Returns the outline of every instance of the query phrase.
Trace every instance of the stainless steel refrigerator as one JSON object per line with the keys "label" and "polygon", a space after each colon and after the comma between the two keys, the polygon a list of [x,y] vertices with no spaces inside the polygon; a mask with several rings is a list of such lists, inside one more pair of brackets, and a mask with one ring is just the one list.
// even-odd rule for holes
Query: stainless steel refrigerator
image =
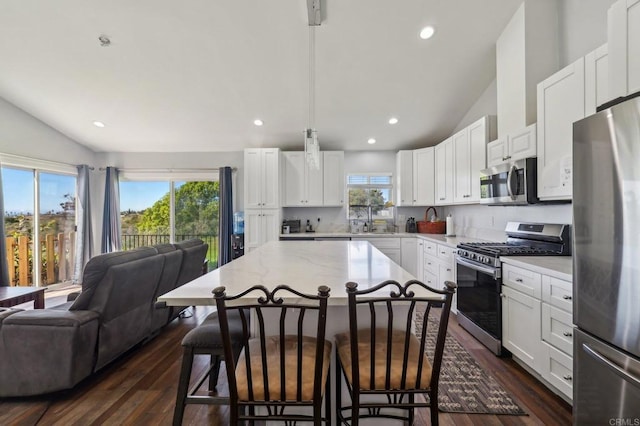
{"label": "stainless steel refrigerator", "polygon": [[635,97],[574,123],[573,134],[573,212],[574,246],[573,255],[574,305],[573,320],[577,327],[574,340],[574,390],[573,411],[574,425],[640,425],[640,97]]}

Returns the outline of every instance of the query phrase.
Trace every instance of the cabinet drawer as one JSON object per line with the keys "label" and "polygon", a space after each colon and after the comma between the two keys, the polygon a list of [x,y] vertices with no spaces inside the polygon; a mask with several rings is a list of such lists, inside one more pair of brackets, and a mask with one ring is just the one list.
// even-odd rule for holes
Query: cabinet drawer
{"label": "cabinet drawer", "polygon": [[436,257],[424,255],[424,270],[436,276],[438,276],[439,272],[439,264]]}
{"label": "cabinet drawer", "polygon": [[425,270],[424,275],[424,283],[431,287],[436,288],[438,288],[438,280],[437,275],[434,274]]}
{"label": "cabinet drawer", "polygon": [[572,314],[573,302],[572,298],[573,292],[572,283],[548,276],[542,276],[542,297],[543,301]]}
{"label": "cabinet drawer", "polygon": [[572,357],[573,354],[573,336],[572,315],[546,303],[542,303],[542,339],[546,342],[561,350]]}
{"label": "cabinet drawer", "polygon": [[571,400],[573,395],[573,362],[572,358],[550,345],[542,341],[542,344],[547,354],[544,358],[544,362],[542,374],[545,379]]}
{"label": "cabinet drawer", "polygon": [[442,264],[442,262],[439,266],[439,276],[440,282],[444,287],[444,282],[447,281],[454,281],[455,277],[454,276],[454,272],[453,267],[449,264]]}
{"label": "cabinet drawer", "polygon": [[502,273],[503,271],[503,284],[535,298],[541,299],[541,274],[507,264],[503,264]]}
{"label": "cabinet drawer", "polygon": [[445,245],[439,244],[437,246],[437,257],[441,260],[449,264],[453,264],[454,258],[454,252],[457,250],[455,249]]}
{"label": "cabinet drawer", "polygon": [[424,240],[424,253],[432,256],[437,257],[438,251],[437,246],[439,246],[435,243],[430,241]]}

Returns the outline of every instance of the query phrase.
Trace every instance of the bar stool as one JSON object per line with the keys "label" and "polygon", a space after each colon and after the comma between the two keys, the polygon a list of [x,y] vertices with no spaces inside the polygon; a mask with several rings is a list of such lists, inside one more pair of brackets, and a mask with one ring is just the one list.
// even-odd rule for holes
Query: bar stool
{"label": "bar stool", "polygon": [[[182,341],[183,351],[183,356],[173,420],[173,425],[178,426],[182,424],[185,407],[189,404],[229,405],[229,398],[225,396],[195,395],[205,381],[209,377],[208,389],[210,393],[215,392],[218,379],[221,361],[225,358],[217,311],[206,317],[200,325],[187,333]],[[198,378],[193,387],[189,388],[191,372],[195,355],[210,355],[211,358],[209,368]],[[242,328],[242,322],[239,315],[229,315],[229,323],[231,338],[234,345],[241,346]]]}

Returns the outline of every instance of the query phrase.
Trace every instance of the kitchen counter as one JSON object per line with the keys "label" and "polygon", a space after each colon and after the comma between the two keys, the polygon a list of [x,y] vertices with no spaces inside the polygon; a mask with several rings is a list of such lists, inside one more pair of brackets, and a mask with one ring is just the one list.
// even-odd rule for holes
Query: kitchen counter
{"label": "kitchen counter", "polygon": [[[170,306],[211,305],[216,303],[211,291],[218,286],[225,286],[228,294],[238,294],[253,284],[261,284],[271,289],[280,284],[286,284],[303,293],[316,294],[319,285],[326,285],[332,288],[328,304],[347,306],[347,295],[345,284],[350,281],[357,282],[360,290],[372,287],[386,280],[391,279],[404,283],[415,278],[367,241],[302,241],[294,243],[283,241],[271,241],[237,259],[159,297],[158,301],[164,302]],[[349,319],[344,311],[344,322]],[[292,297],[297,300],[294,296],[288,295],[284,298]],[[380,296],[376,292],[371,296]]]}
{"label": "kitchen counter", "polygon": [[280,238],[295,239],[324,238],[407,238],[416,237],[432,241],[454,247],[461,243],[466,242],[483,241],[481,239],[460,236],[448,237],[443,234],[432,234],[410,233],[403,232],[389,233],[350,233],[346,232],[342,233],[328,233],[314,232],[310,233],[303,232],[299,233],[280,234]]}
{"label": "kitchen counter", "polygon": [[[458,244],[463,243],[484,241],[478,238],[461,236],[448,237],[443,234],[429,234],[400,232],[392,233],[359,233],[355,234],[347,232],[329,233],[316,232],[310,233],[302,232],[300,233],[281,234],[280,236],[291,240],[299,239],[322,238],[368,238],[409,238],[416,237],[424,240],[431,241],[451,247],[456,247]],[[568,281],[572,281],[572,256],[502,256],[501,260],[505,263],[520,267]]]}
{"label": "kitchen counter", "polygon": [[572,281],[572,256],[566,256],[501,256],[500,259],[504,263],[519,267],[567,281]]}

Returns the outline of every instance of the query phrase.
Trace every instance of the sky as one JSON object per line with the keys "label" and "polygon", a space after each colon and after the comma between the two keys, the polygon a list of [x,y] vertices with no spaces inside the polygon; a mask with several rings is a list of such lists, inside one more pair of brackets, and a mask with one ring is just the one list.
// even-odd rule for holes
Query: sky
{"label": "sky", "polygon": [[[34,174],[32,170],[17,169],[2,167],[2,180],[4,204],[4,211],[9,213],[32,214],[34,201]],[[169,182],[128,182],[122,181],[120,185],[120,207],[122,211],[130,210],[139,211],[151,206],[169,191]],[[40,172],[40,212],[61,211],[60,203],[67,201],[63,195],[68,194],[75,195],[76,180],[74,176],[62,175]],[[91,200],[93,204],[102,200]],[[180,187],[181,183],[176,183],[176,187]]]}

